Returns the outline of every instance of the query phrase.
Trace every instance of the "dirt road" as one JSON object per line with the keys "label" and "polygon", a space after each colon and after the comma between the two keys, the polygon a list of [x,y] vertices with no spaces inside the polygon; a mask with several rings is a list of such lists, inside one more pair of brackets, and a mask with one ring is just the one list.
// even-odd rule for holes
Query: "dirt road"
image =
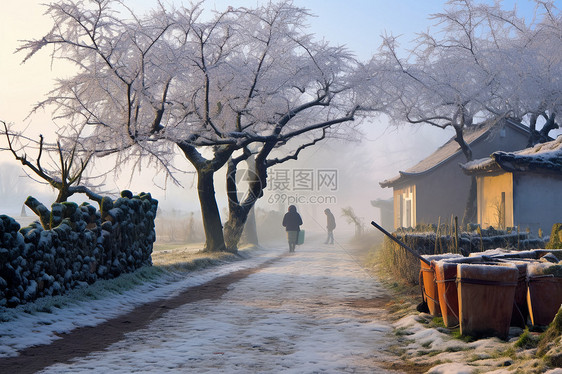
{"label": "dirt road", "polygon": [[387,299],[381,286],[357,262],[344,248],[338,246],[318,245],[305,245],[298,248],[296,253],[288,255],[283,247],[270,249],[278,252],[278,256],[258,267],[234,272],[217,278],[205,284],[188,289],[171,299],[147,304],[126,315],[94,327],[77,329],[51,344],[27,349],[15,358],[0,359],[0,372],[30,373],[40,371],[47,373],[84,372],[114,373],[145,372],[222,372],[351,373],[386,372],[376,365],[388,359],[390,323],[386,321],[383,307]]}

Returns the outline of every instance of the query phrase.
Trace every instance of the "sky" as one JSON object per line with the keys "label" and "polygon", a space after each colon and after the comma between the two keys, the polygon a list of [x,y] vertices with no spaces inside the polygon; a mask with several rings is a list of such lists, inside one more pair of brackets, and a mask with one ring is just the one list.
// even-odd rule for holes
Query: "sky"
{"label": "sky", "polygon": [[[378,183],[413,165],[431,153],[451,137],[453,133],[427,126],[417,127],[410,126],[397,129],[389,126],[383,121],[369,121],[363,125],[364,138],[360,144],[325,144],[302,154],[300,163],[285,164],[291,169],[307,167],[307,162],[315,161],[315,168],[342,169],[339,187],[338,207],[349,205],[363,210],[362,214],[369,221],[369,216],[379,214],[367,201],[380,198],[387,199],[393,195],[391,189],[381,189]],[[39,112],[32,116],[28,116],[34,105],[45,98],[55,79],[66,74],[67,68],[58,62],[52,65],[48,51],[43,51],[24,64],[20,64],[25,54],[14,52],[23,40],[41,37],[50,28],[50,21],[43,13],[45,8],[41,4],[43,0],[0,1],[0,80],[3,88],[0,92],[0,119],[26,129],[26,134],[37,137],[39,133],[45,134],[48,141],[53,129],[48,113]],[[295,4],[309,9],[315,16],[309,20],[311,32],[335,44],[345,45],[362,60],[367,60],[379,47],[381,34],[388,33],[401,36],[404,43],[414,38],[416,32],[424,31],[432,24],[429,15],[442,10],[444,1],[438,0],[400,0],[396,1],[378,0],[294,0]],[[176,187],[169,184],[165,190],[159,188],[164,185],[161,178],[157,187],[152,184],[154,173],[146,169],[142,173],[134,171],[132,184],[127,177],[119,180],[112,178],[107,182],[112,190],[130,188],[133,192],[150,191],[160,200],[162,207],[191,211],[198,209],[192,174],[182,175],[183,187]],[[205,5],[210,8],[224,9],[227,5],[238,6],[251,6],[265,1],[249,0],[208,0]],[[152,0],[130,0],[125,2],[141,12],[148,10],[156,2]],[[512,7],[515,2],[524,13],[530,13],[534,7],[529,0],[505,1],[506,7]],[[0,214],[5,209],[15,210],[13,202],[0,201]],[[333,159],[334,148],[348,155],[349,159]],[[15,162],[7,152],[0,152],[0,161]],[[360,168],[351,175],[345,175],[350,164]],[[178,0],[166,0],[165,3],[179,4]],[[359,188],[366,193],[362,194],[352,193]],[[265,209],[272,205],[262,202]],[[48,193],[54,196],[53,191],[42,189]],[[191,169],[184,163],[185,169]],[[319,165],[318,159],[324,160]],[[321,212],[324,207],[317,207]]]}

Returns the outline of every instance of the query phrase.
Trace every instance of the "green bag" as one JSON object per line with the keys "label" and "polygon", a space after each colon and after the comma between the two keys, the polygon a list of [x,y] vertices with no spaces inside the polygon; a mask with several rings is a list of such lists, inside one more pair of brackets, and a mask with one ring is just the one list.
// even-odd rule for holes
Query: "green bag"
{"label": "green bag", "polygon": [[297,245],[302,245],[304,242],[305,236],[305,232],[304,230],[300,230],[298,233],[297,240]]}

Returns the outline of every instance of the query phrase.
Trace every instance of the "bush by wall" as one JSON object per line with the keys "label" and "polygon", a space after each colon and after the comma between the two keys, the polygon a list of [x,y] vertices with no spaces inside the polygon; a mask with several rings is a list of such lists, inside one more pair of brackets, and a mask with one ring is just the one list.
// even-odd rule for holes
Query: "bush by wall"
{"label": "bush by wall", "polygon": [[411,232],[403,230],[395,232],[396,236],[410,247],[415,248],[422,254],[460,253],[464,255],[471,253],[484,251],[489,249],[502,248],[516,250],[524,250],[544,248],[546,244],[545,239],[531,237],[529,233],[525,232],[518,232],[514,230],[497,230],[490,228],[488,229],[479,229],[469,232],[467,231],[459,233],[458,238],[451,234],[440,235],[433,232]]}
{"label": "bush by wall", "polygon": [[[384,239],[378,254],[382,268],[396,280],[403,282],[410,285],[418,284],[419,280],[420,260],[386,236]],[[413,249],[417,247],[409,247]]]}
{"label": "bush by wall", "polygon": [[551,232],[550,239],[546,246],[547,249],[558,249],[562,248],[562,223],[555,223],[552,228]]}
{"label": "bush by wall", "polygon": [[152,263],[151,256],[155,236],[154,225],[158,202],[149,195],[142,193],[135,197],[130,191],[123,191],[120,198],[113,201],[107,197],[102,200],[100,210],[87,203],[80,205],[70,202],[53,204],[50,211],[33,197],[29,197],[26,204],[39,214],[40,220],[23,229],[12,217],[0,214],[0,306],[14,307],[44,296],[62,294],[66,291],[81,285],[94,283],[98,279],[109,279]]}
{"label": "bush by wall", "polygon": [[[516,250],[524,250],[545,248],[545,240],[540,238],[533,238],[526,232],[488,229],[460,233],[457,239],[451,234],[439,235],[435,232],[416,232],[412,230],[399,230],[393,234],[411,248],[416,250],[423,255],[431,255],[447,253],[460,253],[467,257],[470,253],[484,251],[490,249],[502,248]],[[414,256],[387,237],[385,237],[379,254],[383,267],[393,274],[396,278],[408,284],[417,284],[419,279],[420,261]],[[454,245],[456,240],[459,245]]]}

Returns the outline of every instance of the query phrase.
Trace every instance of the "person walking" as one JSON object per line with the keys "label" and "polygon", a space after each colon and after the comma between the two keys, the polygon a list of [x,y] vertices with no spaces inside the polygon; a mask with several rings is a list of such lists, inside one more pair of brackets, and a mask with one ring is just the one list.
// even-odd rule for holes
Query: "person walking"
{"label": "person walking", "polygon": [[330,209],[325,209],[324,212],[326,214],[327,220],[327,227],[326,225],[327,231],[327,238],[325,243],[323,244],[334,244],[334,240],[333,231],[336,227],[335,218]]}
{"label": "person walking", "polygon": [[286,229],[289,247],[289,252],[294,252],[296,245],[300,228],[303,222],[301,217],[297,211],[296,206],[291,205],[288,207],[288,211],[284,216],[282,224]]}

